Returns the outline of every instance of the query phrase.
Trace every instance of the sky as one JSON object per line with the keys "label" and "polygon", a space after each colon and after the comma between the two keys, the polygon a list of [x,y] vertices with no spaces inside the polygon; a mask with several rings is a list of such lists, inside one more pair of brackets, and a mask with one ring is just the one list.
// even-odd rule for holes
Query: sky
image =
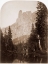
{"label": "sky", "polygon": [[2,6],[1,11],[1,28],[7,27],[7,26],[11,25],[16,22],[17,17],[18,19],[18,14],[21,9],[23,11],[21,12],[31,11],[32,13],[36,11],[37,9],[36,10],[37,4],[37,2],[35,1],[10,1],[8,2],[7,2]]}
{"label": "sky", "polygon": [[[0,0],[0,8],[1,10],[0,10],[0,26],[1,26],[1,28],[7,27],[7,26],[11,25],[16,22],[16,20],[18,16],[19,10],[22,10],[24,13],[25,11],[32,11],[33,12],[36,11],[37,2],[34,1],[34,2],[32,0],[28,0],[28,1],[26,0],[26,1],[25,0],[24,1],[22,0],[19,2],[19,0],[16,1],[16,0],[12,0],[12,2],[10,0]],[[46,0],[40,0],[40,1],[44,2],[46,4],[46,6],[48,6],[48,4]],[[39,0],[38,0],[39,1]],[[9,2],[8,2],[9,1]],[[24,2],[25,1],[25,2]]]}

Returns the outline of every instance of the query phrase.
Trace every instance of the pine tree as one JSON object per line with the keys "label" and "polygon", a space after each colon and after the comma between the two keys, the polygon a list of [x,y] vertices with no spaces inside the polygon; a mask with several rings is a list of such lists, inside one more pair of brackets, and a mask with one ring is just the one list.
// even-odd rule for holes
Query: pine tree
{"label": "pine tree", "polygon": [[9,25],[8,34],[8,39],[7,50],[9,51],[13,51],[13,47],[12,36],[11,29]]}
{"label": "pine tree", "polygon": [[6,30],[5,28],[5,33],[4,37],[5,41],[5,62],[9,62],[13,61],[13,48],[14,48],[12,40],[12,35],[10,25],[9,27],[8,32],[7,34]]}
{"label": "pine tree", "polygon": [[[37,32],[36,32],[36,29],[34,28],[34,25],[32,24],[32,30],[31,30],[31,33],[28,41],[28,53],[30,54],[30,53],[32,53],[32,52],[36,52],[38,48],[37,44],[38,45],[38,38],[37,38]],[[32,55],[32,54],[31,54]]]}
{"label": "pine tree", "polygon": [[4,56],[5,58],[5,48],[6,50],[5,45],[5,40],[1,29],[0,28],[1,38],[1,62],[4,62],[5,60]]}
{"label": "pine tree", "polygon": [[46,38],[47,40],[47,9],[45,5],[43,3],[39,2],[38,2],[37,6],[38,4],[37,8],[37,12],[36,15],[37,13],[36,22],[37,20],[36,25],[37,33],[40,37],[40,38],[42,49],[45,49],[45,45],[47,42]]}
{"label": "pine tree", "polygon": [[5,50],[5,44],[3,34],[1,30],[1,51],[4,52]]}

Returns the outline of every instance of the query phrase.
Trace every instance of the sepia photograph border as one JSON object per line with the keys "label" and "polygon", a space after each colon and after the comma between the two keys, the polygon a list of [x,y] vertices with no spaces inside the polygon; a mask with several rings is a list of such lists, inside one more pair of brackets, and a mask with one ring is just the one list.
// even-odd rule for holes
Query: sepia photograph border
{"label": "sepia photograph border", "polygon": [[[48,10],[48,3],[47,3],[48,1],[45,0],[2,0],[2,2],[1,3],[3,3],[1,7],[3,6],[5,3],[9,1],[39,1],[45,4]],[[47,63],[21,63],[21,64],[48,64],[48,57],[47,57]],[[0,63],[0,64],[9,64],[9,63]],[[1,53],[0,53],[0,61],[1,61]],[[1,43],[0,43],[0,50],[1,50]],[[47,32],[47,37],[48,37],[48,32]],[[1,42],[1,37],[0,37],[0,42]],[[16,64],[20,64],[20,63],[16,63]],[[5,1],[4,4],[3,1]],[[0,27],[1,27],[1,24],[0,24]],[[47,43],[48,43],[48,40],[47,40]],[[12,64],[11,62],[10,64]],[[14,62],[13,64],[15,64]],[[1,35],[1,32],[0,35]],[[48,23],[48,21],[47,22]],[[48,54],[47,55],[48,56]],[[1,18],[0,18],[1,19]],[[0,22],[1,23],[1,22]],[[48,28],[48,27],[47,28]],[[47,45],[48,45],[48,44]],[[48,48],[47,48],[48,49]]]}

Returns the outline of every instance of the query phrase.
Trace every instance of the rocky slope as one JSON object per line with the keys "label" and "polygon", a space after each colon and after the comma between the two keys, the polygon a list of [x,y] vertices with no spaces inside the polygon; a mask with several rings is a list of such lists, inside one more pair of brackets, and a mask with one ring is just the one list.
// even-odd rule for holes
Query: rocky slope
{"label": "rocky slope", "polygon": [[[9,26],[11,27],[12,37],[12,39],[15,39],[23,36],[24,35],[30,35],[32,27],[32,23],[35,24],[36,20],[35,21],[36,15],[35,13],[37,12],[32,13],[31,11],[22,12],[20,9],[18,16],[18,17],[16,21],[13,25]],[[2,29],[3,33],[5,33],[5,28]],[[6,31],[8,31],[8,27],[6,27]],[[35,25],[34,26],[35,28]]]}

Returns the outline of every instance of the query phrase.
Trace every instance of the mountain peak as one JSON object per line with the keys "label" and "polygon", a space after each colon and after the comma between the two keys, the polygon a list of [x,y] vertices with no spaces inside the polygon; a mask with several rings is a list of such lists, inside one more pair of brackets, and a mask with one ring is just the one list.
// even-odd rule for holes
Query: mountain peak
{"label": "mountain peak", "polygon": [[[16,21],[13,25],[9,26],[11,27],[12,36],[12,40],[13,39],[20,37],[24,35],[30,35],[32,27],[32,23],[35,24],[36,20],[35,21],[36,15],[35,13],[31,13],[31,11],[22,12],[22,10],[20,10],[18,16],[18,17]],[[4,32],[5,32],[5,29],[5,28],[1,30]],[[8,26],[6,29],[7,30],[8,30]]]}

